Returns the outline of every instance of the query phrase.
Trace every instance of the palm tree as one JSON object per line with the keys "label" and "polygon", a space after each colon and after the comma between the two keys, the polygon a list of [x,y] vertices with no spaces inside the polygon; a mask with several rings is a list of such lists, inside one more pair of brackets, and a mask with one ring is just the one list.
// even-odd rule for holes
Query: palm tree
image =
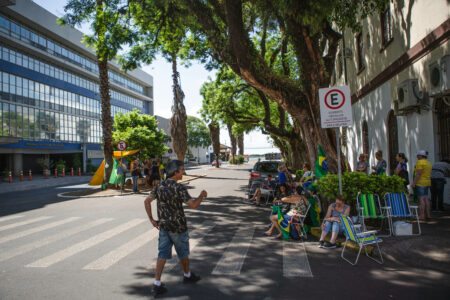
{"label": "palm tree", "polygon": [[172,70],[173,88],[174,100],[172,108],[172,116],[170,120],[170,130],[172,139],[173,149],[177,156],[178,160],[184,161],[184,159],[187,149],[187,128],[186,124],[187,118],[185,106],[183,105],[184,95],[179,82],[179,74],[177,70],[177,58],[175,53],[172,53]]}

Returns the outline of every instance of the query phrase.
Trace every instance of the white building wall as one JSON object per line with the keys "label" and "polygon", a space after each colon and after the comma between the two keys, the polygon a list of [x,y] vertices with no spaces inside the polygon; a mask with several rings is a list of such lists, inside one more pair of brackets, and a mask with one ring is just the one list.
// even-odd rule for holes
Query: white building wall
{"label": "white building wall", "polygon": [[363,152],[362,133],[362,124],[365,119],[368,123],[369,155],[369,165],[371,166],[376,164],[375,159],[375,152],[378,150],[382,150],[386,161],[388,149],[387,144],[387,131],[386,122],[391,106],[390,83],[388,82],[383,85],[362,99],[352,106],[354,125],[348,129],[348,153],[349,161],[353,164],[352,168],[355,169],[359,154]]}

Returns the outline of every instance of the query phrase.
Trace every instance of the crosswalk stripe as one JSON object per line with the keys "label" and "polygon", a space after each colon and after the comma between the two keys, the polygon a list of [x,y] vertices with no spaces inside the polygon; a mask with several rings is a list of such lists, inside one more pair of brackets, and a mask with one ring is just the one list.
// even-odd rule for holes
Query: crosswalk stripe
{"label": "crosswalk stripe", "polygon": [[41,216],[43,217],[40,217],[24,221],[11,224],[0,227],[0,231],[2,231],[26,225],[49,219],[53,217],[45,216]]}
{"label": "crosswalk stripe", "polygon": [[232,240],[223,254],[212,273],[214,275],[236,275],[240,274],[241,270],[253,237],[255,229],[253,226],[240,229],[234,236]]}
{"label": "crosswalk stripe", "polygon": [[[189,233],[190,238],[189,239],[189,240],[190,251],[192,255],[192,250],[196,248],[196,247],[205,236],[215,227],[215,223],[212,221],[208,220],[204,222],[200,225],[200,226],[196,228]],[[167,272],[174,268],[174,267],[178,265],[178,259],[176,259],[176,253],[174,249],[172,249],[172,254],[173,258],[167,261],[167,262],[164,268],[165,272]],[[156,252],[156,257],[154,258],[154,262],[152,268],[153,272],[155,269],[157,257],[157,253]]]}
{"label": "crosswalk stripe", "polygon": [[76,254],[94,246],[123,232],[140,224],[146,220],[144,219],[133,219],[133,220],[102,233],[96,235],[86,240],[81,242],[48,256],[26,265],[26,267],[47,267],[59,262]]}
{"label": "crosswalk stripe", "polygon": [[16,233],[0,238],[0,244],[6,242],[24,237],[29,235],[49,229],[68,223],[72,222],[76,220],[80,219],[80,217],[71,217],[66,219],[54,222],[26,230],[18,233]]}
{"label": "crosswalk stripe", "polygon": [[283,241],[283,276],[286,277],[313,277],[313,276],[307,256],[306,249],[304,243],[298,243]]}
{"label": "crosswalk stripe", "polygon": [[159,231],[155,227],[149,232],[142,234],[118,248],[114,250],[94,261],[82,268],[88,270],[103,270],[107,269],[122,259],[138,249],[143,246],[151,240],[158,236]]}
{"label": "crosswalk stripe", "polygon": [[0,222],[11,220],[23,217],[23,215],[12,215],[10,216],[1,217],[0,219]]}
{"label": "crosswalk stripe", "polygon": [[62,239],[67,238],[81,232],[92,228],[99,225],[103,224],[112,220],[114,220],[110,218],[103,218],[95,221],[78,226],[58,233],[40,240],[23,245],[17,248],[12,249],[7,251],[0,251],[0,262],[7,260],[16,256],[24,254],[41,247],[45,246]]}

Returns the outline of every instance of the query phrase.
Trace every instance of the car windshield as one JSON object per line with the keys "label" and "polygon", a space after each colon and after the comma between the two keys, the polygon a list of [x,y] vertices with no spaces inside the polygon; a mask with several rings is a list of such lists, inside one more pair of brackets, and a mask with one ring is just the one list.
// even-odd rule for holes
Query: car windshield
{"label": "car windshield", "polygon": [[272,173],[276,173],[278,170],[278,164],[276,163],[260,163],[256,165],[255,166],[255,171]]}

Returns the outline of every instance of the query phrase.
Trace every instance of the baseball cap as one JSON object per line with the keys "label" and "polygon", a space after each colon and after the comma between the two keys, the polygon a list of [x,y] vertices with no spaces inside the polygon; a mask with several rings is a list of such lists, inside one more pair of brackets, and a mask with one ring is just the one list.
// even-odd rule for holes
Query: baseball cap
{"label": "baseball cap", "polygon": [[419,150],[417,153],[417,156],[422,156],[427,157],[428,155],[427,151],[423,150]]}

